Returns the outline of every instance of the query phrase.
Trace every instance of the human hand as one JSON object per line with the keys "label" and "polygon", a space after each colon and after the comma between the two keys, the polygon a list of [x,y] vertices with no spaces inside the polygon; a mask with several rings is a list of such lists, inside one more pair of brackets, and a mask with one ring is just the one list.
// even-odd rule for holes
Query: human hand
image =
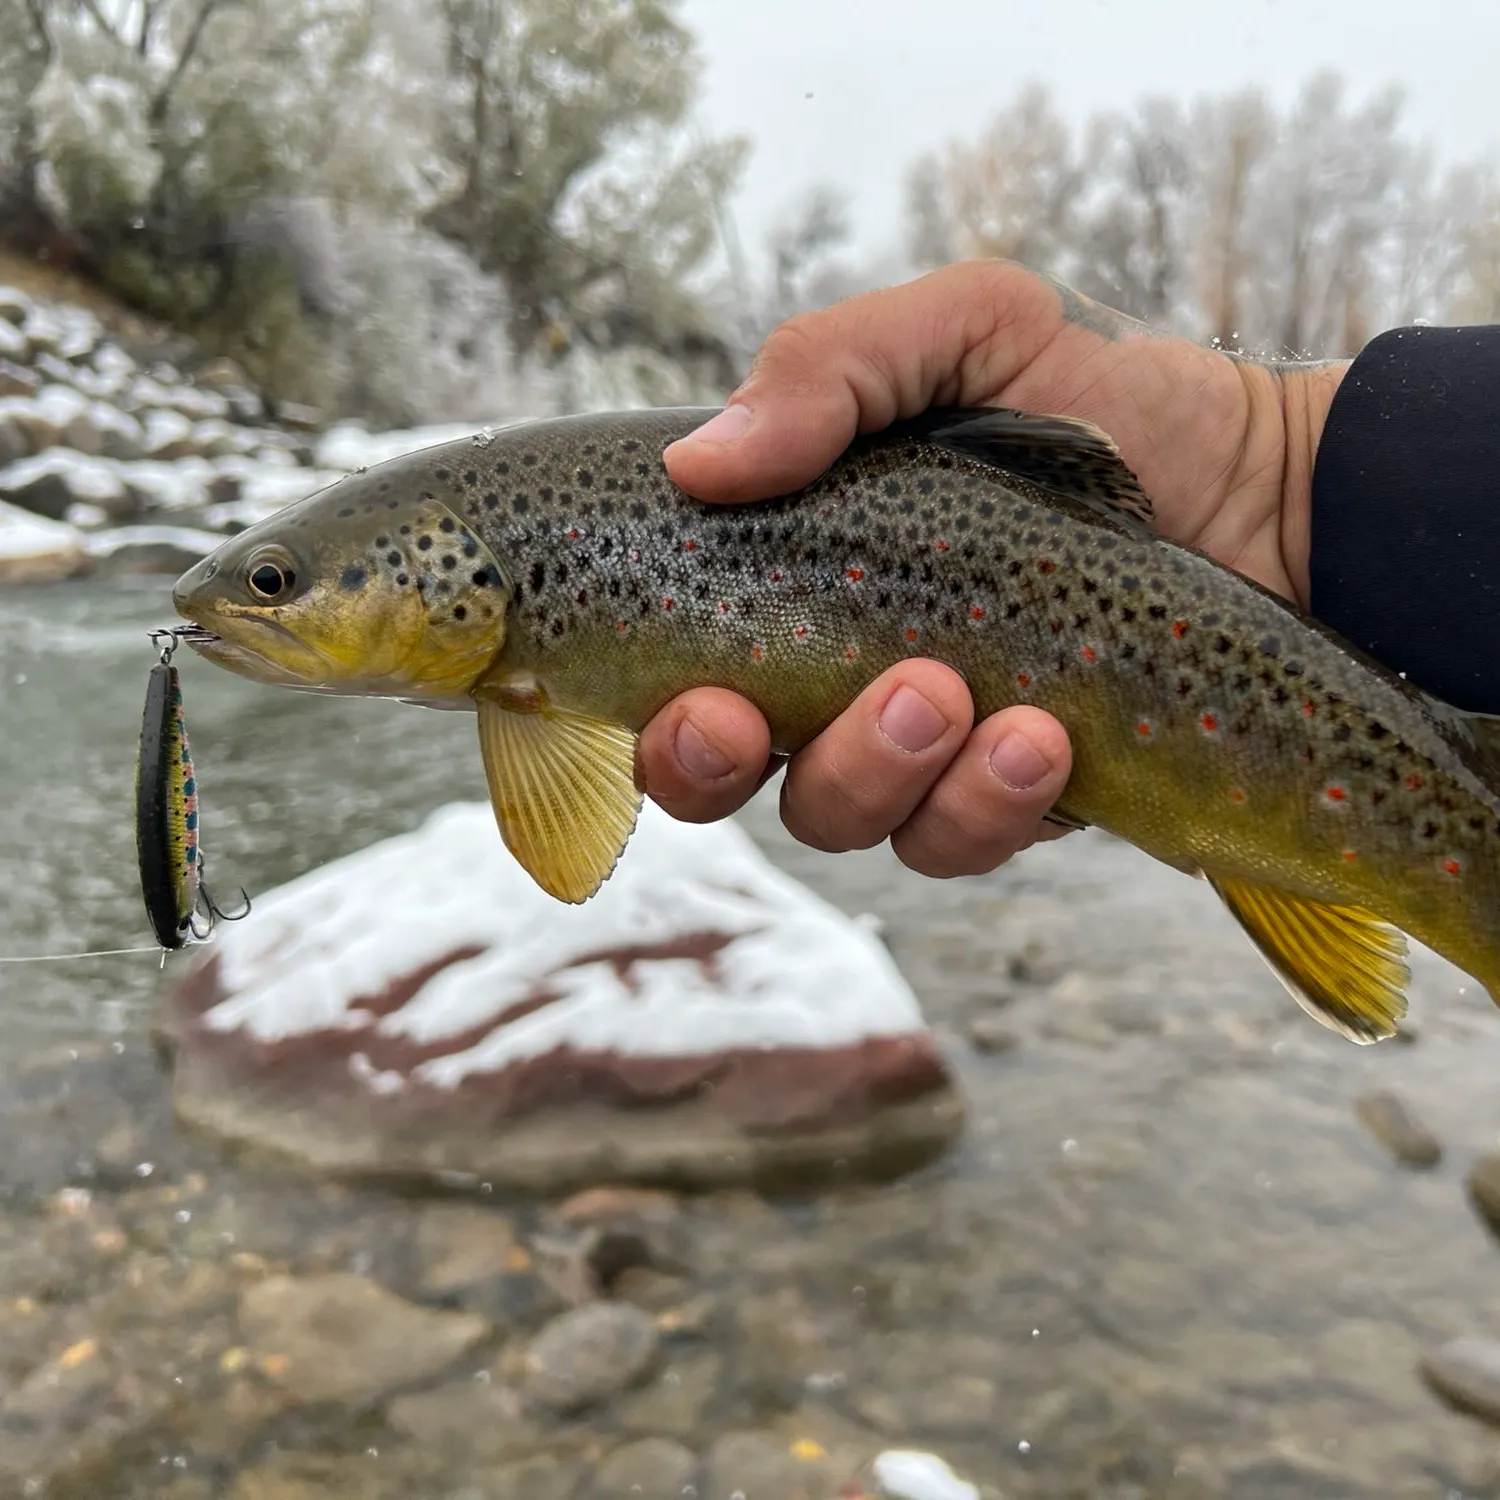
{"label": "human hand", "polygon": [[[707,502],[748,502],[792,491],[815,479],[854,438],[935,405],[994,405],[1085,417],[1109,433],[1153,500],[1158,529],[1306,606],[1311,472],[1319,435],[1346,362],[1271,366],[1162,334],[1017,264],[969,261],[787,321],[771,334],[723,413],[665,451],[669,475],[685,491]],[[873,846],[889,838],[898,857],[918,872],[941,877],[987,872],[1039,838],[1063,831],[1041,821],[1066,784],[1071,764],[1067,734],[1056,720],[1032,706],[1007,707],[977,725],[963,678],[941,663],[913,659],[890,668],[788,764],[781,802],[783,822],[803,842],[830,852]],[[639,762],[648,794],[673,816],[688,821],[717,821],[746,803],[768,774],[769,730],[758,709],[732,692],[706,687],[682,694],[655,716],[641,736]]]}

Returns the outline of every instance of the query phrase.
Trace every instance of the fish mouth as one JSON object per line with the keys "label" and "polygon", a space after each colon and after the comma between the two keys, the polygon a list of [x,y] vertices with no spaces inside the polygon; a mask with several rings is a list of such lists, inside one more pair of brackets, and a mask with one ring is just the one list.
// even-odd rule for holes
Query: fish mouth
{"label": "fish mouth", "polygon": [[[306,688],[315,691],[335,691],[321,680],[322,674],[313,664],[323,665],[316,652],[278,622],[262,618],[253,620],[235,619],[235,639],[194,623],[174,633],[178,640],[192,648],[197,654],[238,675],[270,685]],[[274,650],[271,639],[290,646],[299,657],[307,658],[311,672],[290,668],[269,651]],[[247,644],[242,636],[246,625],[271,637],[265,650]]]}

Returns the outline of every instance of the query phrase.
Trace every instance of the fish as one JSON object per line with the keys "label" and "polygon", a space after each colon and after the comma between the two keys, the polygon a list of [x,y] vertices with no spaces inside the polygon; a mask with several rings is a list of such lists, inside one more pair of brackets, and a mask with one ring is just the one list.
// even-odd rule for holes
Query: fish
{"label": "fish", "polygon": [[1071,736],[1073,768],[1053,815],[1066,826],[1101,828],[1175,868],[1205,878],[1296,1001],[1322,1024],[1361,1044],[1393,1035],[1407,1012],[1408,936],[1431,946],[1500,997],[1500,740],[1495,720],[1435,700],[1280,595],[1156,530],[1152,502],[1106,432],[1077,418],[996,407],[937,408],[854,440],[818,479],[794,493],[740,507],[698,503],[669,481],[662,452],[714,413],[675,408],[540,419],[439,444],[344,477],[232,538],[177,580],[174,607],[212,633],[192,647],[224,668],[263,683],[475,711],[489,794],[504,842],[538,884],[563,902],[587,901],[622,857],[643,797],[634,773],[637,734],[678,693],[711,684],[743,694],[766,716],[774,755],[795,755],[883,671],[906,658],[936,658],[964,676],[980,717],[1019,703],[1055,714]]}
{"label": "fish", "polygon": [[176,951],[193,939],[205,939],[217,919],[239,920],[251,907],[242,890],[243,910],[230,915],[218,906],[204,881],[196,771],[186,725],[180,676],[170,657],[181,640],[194,640],[196,631],[177,629],[153,632],[153,639],[165,638],[160,659],[149,674],[137,754],[136,783],[136,840],[140,883],[148,918],[160,947]]}

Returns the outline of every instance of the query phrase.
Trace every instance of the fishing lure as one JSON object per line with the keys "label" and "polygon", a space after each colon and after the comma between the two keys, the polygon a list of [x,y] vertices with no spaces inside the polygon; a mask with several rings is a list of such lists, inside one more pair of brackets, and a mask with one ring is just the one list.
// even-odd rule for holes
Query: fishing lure
{"label": "fishing lure", "polygon": [[242,888],[243,909],[229,914],[216,903],[205,881],[197,787],[178,673],[170,658],[184,640],[211,638],[211,634],[192,625],[152,631],[150,638],[161,654],[149,676],[137,759],[136,832],[139,871],[145,908],[158,941],[164,949],[178,949],[191,940],[206,940],[217,920],[239,920],[249,912],[251,903]]}

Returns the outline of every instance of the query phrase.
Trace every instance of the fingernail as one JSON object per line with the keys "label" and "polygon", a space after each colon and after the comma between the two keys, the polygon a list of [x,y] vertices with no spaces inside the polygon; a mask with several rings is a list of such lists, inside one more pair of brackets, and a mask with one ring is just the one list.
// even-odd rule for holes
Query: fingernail
{"label": "fingernail", "polygon": [[684,441],[712,443],[727,443],[735,441],[745,433],[751,421],[751,413],[748,407],[740,404],[734,404],[727,407],[689,434]]}
{"label": "fingernail", "polygon": [[684,720],[679,724],[674,739],[674,750],[679,763],[689,776],[697,780],[716,780],[733,770],[733,764],[723,753],[713,746],[691,722]]}
{"label": "fingernail", "polygon": [[913,688],[902,684],[888,701],[878,720],[879,729],[896,748],[912,754],[924,750],[941,738],[948,726],[948,721],[932,704]]}
{"label": "fingernail", "polygon": [[990,765],[995,774],[1011,789],[1020,791],[1029,789],[1042,780],[1051,770],[1050,764],[1033,743],[1018,731],[1011,731],[1002,737],[990,754]]}

